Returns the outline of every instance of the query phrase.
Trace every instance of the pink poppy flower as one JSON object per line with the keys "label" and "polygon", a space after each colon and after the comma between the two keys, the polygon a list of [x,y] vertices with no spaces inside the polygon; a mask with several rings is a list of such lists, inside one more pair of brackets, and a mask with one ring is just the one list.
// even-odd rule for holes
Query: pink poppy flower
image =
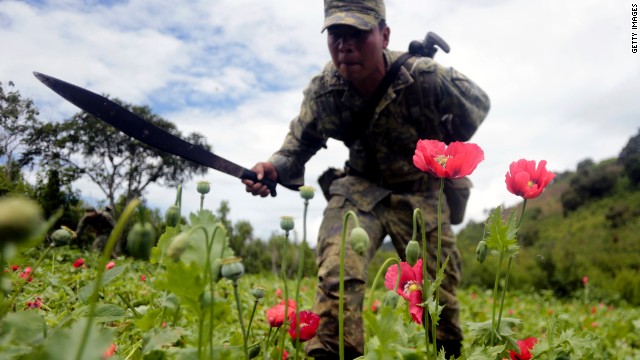
{"label": "pink poppy flower", "polygon": [[[397,291],[409,304],[409,308],[413,321],[421,325],[424,311],[423,307],[418,305],[422,302],[422,284],[423,280],[422,271],[422,259],[419,259],[413,267],[409,264],[405,262],[401,262],[400,267],[401,270],[400,281]],[[385,277],[385,285],[387,289],[392,290],[395,288],[398,272],[398,267],[396,263],[388,268]]]}
{"label": "pink poppy flower", "polygon": [[268,322],[271,327],[278,327],[282,326],[285,320],[292,311],[295,315],[296,305],[297,307],[295,300],[288,299],[287,314],[285,317],[285,300],[274,306],[266,310],[266,315]]}
{"label": "pink poppy flower", "polygon": [[505,182],[507,186],[507,190],[515,195],[520,196],[525,199],[530,199],[538,197],[549,183],[554,179],[556,175],[546,170],[546,161],[542,159],[539,163],[537,169],[535,161],[530,160],[521,159],[511,163],[509,171],[505,176]]}
{"label": "pink poppy flower", "polygon": [[[305,342],[311,339],[316,335],[316,331],[319,325],[320,317],[316,314],[310,311],[299,311],[300,326],[299,327],[299,342]],[[296,315],[295,310],[293,312],[289,312],[288,319],[290,327],[288,331],[289,334],[295,341],[296,337]]]}
{"label": "pink poppy flower", "polygon": [[27,267],[20,273],[19,277],[23,279],[25,279],[29,282],[31,282],[33,279],[31,275],[32,271],[32,269],[31,267]]}
{"label": "pink poppy flower", "polygon": [[142,274],[140,275],[140,279],[142,282],[146,282],[147,278],[148,277],[144,274]]}
{"label": "pink poppy flower", "polygon": [[433,176],[441,178],[460,178],[471,174],[480,162],[484,160],[484,154],[482,149],[477,145],[472,143],[452,142],[448,146],[443,142],[436,140],[419,140],[417,144],[413,159],[414,165],[423,172],[427,172]]}
{"label": "pink poppy flower", "polygon": [[105,270],[109,270],[115,267],[115,263],[114,261],[110,261],[110,262],[106,264],[105,268],[107,269]]}

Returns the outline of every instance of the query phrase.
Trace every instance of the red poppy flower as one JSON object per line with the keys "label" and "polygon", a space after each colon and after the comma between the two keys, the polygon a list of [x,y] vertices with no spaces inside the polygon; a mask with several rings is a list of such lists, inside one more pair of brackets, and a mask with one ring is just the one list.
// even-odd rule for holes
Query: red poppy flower
{"label": "red poppy flower", "polygon": [[468,175],[472,173],[480,162],[484,160],[484,154],[482,149],[477,145],[472,143],[452,142],[448,146],[443,142],[436,140],[419,140],[413,158],[414,165],[422,171],[440,178],[460,178]]}
{"label": "red poppy flower", "polygon": [[115,263],[114,261],[110,261],[110,262],[106,264],[105,268],[107,269],[105,270],[109,270],[115,267]]}
{"label": "red poppy flower", "polygon": [[20,266],[19,268],[19,265],[11,265],[12,272],[13,270],[14,272],[18,270],[19,270]]}
{"label": "red poppy flower", "polygon": [[115,353],[117,349],[116,344],[114,343],[112,343],[109,347],[103,354],[103,359],[106,359],[112,357]]}
{"label": "red poppy flower", "polygon": [[[409,308],[413,321],[421,325],[424,308],[418,305],[422,302],[422,284],[423,280],[422,273],[422,259],[419,259],[413,267],[409,264],[405,262],[401,262],[401,269],[400,282],[397,291],[409,304]],[[385,277],[385,285],[387,289],[392,290],[395,288],[398,272],[398,267],[396,263],[388,268]]]}
{"label": "red poppy flower", "polygon": [[[305,342],[311,339],[316,335],[316,331],[319,325],[320,319],[318,315],[310,311],[299,311],[300,324],[299,329],[299,341]],[[296,314],[294,310],[293,312],[289,312],[288,320],[290,327],[288,331],[290,336],[295,340],[296,338]]]}
{"label": "red poppy flower", "polygon": [[38,309],[42,307],[42,298],[38,297],[36,297],[35,300],[31,301],[27,301],[26,306],[29,308],[38,308]]}
{"label": "red poppy flower", "polygon": [[371,310],[373,313],[377,313],[379,309],[382,304],[380,300],[376,299],[372,304],[371,306]]}
{"label": "red poppy flower", "polygon": [[[276,305],[266,310],[266,315],[268,322],[271,327],[278,327],[282,326],[285,320],[285,300]],[[294,300],[289,299],[288,302],[287,312],[287,316],[293,312],[295,315],[296,305]]]}
{"label": "red poppy flower", "polygon": [[76,268],[80,267],[84,264],[84,260],[82,258],[78,258],[73,264],[73,267]]}
{"label": "red poppy flower", "polygon": [[541,159],[536,170],[536,161],[521,159],[511,163],[509,171],[505,176],[505,180],[508,191],[525,199],[530,199],[538,197],[547,185],[554,179],[556,175],[546,170],[546,161]]}
{"label": "red poppy flower", "polygon": [[518,340],[517,343],[519,347],[519,353],[513,350],[509,351],[510,356],[511,360],[529,360],[532,358],[532,354],[530,352],[538,342],[538,339],[534,337],[532,337],[522,340]]}
{"label": "red poppy flower", "polygon": [[142,282],[146,282],[147,278],[148,277],[144,274],[142,274],[140,275],[140,279]]}
{"label": "red poppy flower", "polygon": [[588,284],[589,279],[588,278],[587,276],[583,276],[582,281],[584,286],[587,286]]}

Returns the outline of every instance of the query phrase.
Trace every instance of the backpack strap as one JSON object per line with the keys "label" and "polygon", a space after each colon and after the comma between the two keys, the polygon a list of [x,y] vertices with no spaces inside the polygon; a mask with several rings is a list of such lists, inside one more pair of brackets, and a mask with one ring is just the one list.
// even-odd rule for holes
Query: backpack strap
{"label": "backpack strap", "polygon": [[[396,77],[400,69],[410,57],[415,56],[407,52],[398,57],[391,65],[385,75],[372,94],[365,103],[364,108],[360,111],[352,113],[353,123],[353,130],[356,134],[353,138],[359,140],[364,150],[366,156],[367,170],[367,174],[355,174],[366,178],[377,183],[381,178],[379,165],[374,155],[374,150],[367,132],[367,130],[372,119],[376,108],[391,84]],[[347,165],[352,174],[354,170]]]}

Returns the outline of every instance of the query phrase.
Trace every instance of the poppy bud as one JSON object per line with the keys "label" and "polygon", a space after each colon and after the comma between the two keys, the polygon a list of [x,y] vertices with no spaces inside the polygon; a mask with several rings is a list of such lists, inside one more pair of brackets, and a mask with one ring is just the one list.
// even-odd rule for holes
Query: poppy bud
{"label": "poppy bud", "polygon": [[249,356],[249,360],[250,359],[256,358],[260,353],[261,349],[260,343],[257,343],[253,345],[248,349]]}
{"label": "poppy bud", "polygon": [[171,205],[167,210],[165,214],[165,222],[167,226],[174,227],[179,223],[181,214],[180,213],[180,207],[179,207],[175,205]]}
{"label": "poppy bud", "polygon": [[359,227],[354,227],[350,234],[350,243],[351,247],[355,252],[361,256],[365,254],[368,248],[369,244],[369,237],[367,233],[363,228]]}
{"label": "poppy bud", "polygon": [[291,231],[294,227],[294,222],[293,217],[287,216],[282,216],[280,219],[280,226],[282,230],[287,231]]}
{"label": "poppy bud", "polygon": [[265,294],[265,288],[261,286],[254,286],[251,291],[252,294],[256,300],[264,298]]}
{"label": "poppy bud", "polygon": [[202,195],[208,194],[210,190],[210,183],[207,181],[198,181],[197,184],[197,191]]}
{"label": "poppy bud", "polygon": [[481,263],[483,263],[486,257],[488,251],[487,244],[485,240],[481,240],[478,244],[476,250],[476,254],[477,260]]}
{"label": "poppy bud", "polygon": [[189,244],[190,239],[188,232],[182,232],[175,236],[170,244],[167,249],[167,255],[175,261],[179,261],[180,257],[184,252]]}
{"label": "poppy bud", "polygon": [[243,259],[236,257],[232,257],[221,260],[221,264],[222,264],[220,272],[223,277],[229,280],[235,281],[243,275],[245,270],[243,265],[241,261]]}
{"label": "poppy bud", "polygon": [[61,228],[56,230],[50,235],[51,239],[55,245],[64,245],[69,244],[69,243],[74,236],[75,235],[70,229],[65,227],[61,227]]}
{"label": "poppy bud", "polygon": [[406,260],[406,261],[409,265],[414,266],[416,263],[420,255],[420,247],[417,241],[415,240],[410,240],[405,250]]}
{"label": "poppy bud", "polygon": [[144,223],[135,223],[129,232],[127,238],[127,250],[131,256],[137,259],[148,260],[152,248],[155,244],[155,232],[151,223],[146,222]]}
{"label": "poppy bud", "polygon": [[385,293],[382,303],[384,307],[390,307],[394,310],[397,305],[399,300],[399,294],[392,290],[390,290]]}
{"label": "poppy bud", "polygon": [[311,200],[314,196],[315,189],[313,187],[309,186],[301,186],[300,188],[299,186],[300,195],[303,199],[307,200]]}
{"label": "poppy bud", "polygon": [[0,243],[6,243],[10,242],[17,243],[22,243],[27,241],[37,235],[44,223],[43,213],[41,208],[37,202],[26,198],[18,197],[5,197],[0,200]]}
{"label": "poppy bud", "polygon": [[211,306],[212,300],[211,293],[207,290],[205,290],[199,297],[200,308],[203,309],[207,309]]}

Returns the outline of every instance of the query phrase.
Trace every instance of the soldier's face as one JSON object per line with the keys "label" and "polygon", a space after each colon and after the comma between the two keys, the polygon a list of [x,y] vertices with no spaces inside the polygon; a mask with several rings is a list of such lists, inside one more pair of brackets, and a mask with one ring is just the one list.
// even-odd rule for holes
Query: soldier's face
{"label": "soldier's face", "polygon": [[387,47],[389,40],[389,28],[385,27],[382,31],[377,27],[368,31],[364,31],[348,25],[334,25],[327,29],[327,35],[328,47],[333,61],[340,74],[349,81],[356,83],[364,81],[371,77],[377,77],[381,74],[383,77],[385,70],[385,66],[382,54],[382,50]]}

